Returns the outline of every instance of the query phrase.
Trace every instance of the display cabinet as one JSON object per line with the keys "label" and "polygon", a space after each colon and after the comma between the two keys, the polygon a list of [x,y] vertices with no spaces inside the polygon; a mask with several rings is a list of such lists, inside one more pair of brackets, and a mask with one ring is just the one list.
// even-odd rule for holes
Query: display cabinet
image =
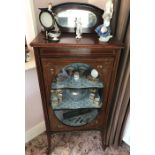
{"label": "display cabinet", "polygon": [[108,43],[103,43],[98,41],[96,34],[83,34],[83,37],[79,40],[75,40],[75,34],[63,33],[59,42],[51,42],[45,39],[45,35],[41,32],[31,43],[34,49],[35,56],[38,75],[43,107],[46,125],[46,130],[48,139],[49,149],[50,152],[50,137],[52,133],[57,132],[64,132],[84,130],[100,130],[103,140],[103,146],[105,140],[108,123],[108,118],[111,117],[109,110],[112,108],[112,100],[116,78],[117,71],[121,49],[123,48],[123,44],[113,39]]}
{"label": "display cabinet", "polygon": [[[113,107],[112,99],[114,94],[114,88],[116,81],[117,70],[119,62],[119,58],[122,50],[124,47],[122,43],[113,38],[108,43],[100,42],[95,30],[97,26],[103,24],[103,16],[104,10],[98,8],[89,4],[79,3],[64,3],[52,7],[44,8],[40,8],[40,13],[39,17],[41,25],[44,27],[44,32],[40,33],[31,43],[31,45],[34,49],[37,70],[44,114],[46,126],[46,130],[48,141],[48,153],[50,153],[51,143],[51,134],[55,132],[67,132],[74,131],[95,130],[99,130],[103,139],[103,146],[105,146],[105,142],[108,126],[108,120],[111,116],[110,111]],[[79,39],[75,39],[75,28],[77,20],[80,21],[80,31],[84,33],[81,39],[81,33]],[[56,37],[53,37],[57,34],[60,34]]]}

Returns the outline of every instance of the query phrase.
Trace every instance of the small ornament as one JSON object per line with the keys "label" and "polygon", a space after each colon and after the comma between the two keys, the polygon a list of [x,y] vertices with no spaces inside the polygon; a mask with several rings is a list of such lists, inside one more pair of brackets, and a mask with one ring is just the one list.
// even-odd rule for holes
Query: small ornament
{"label": "small ornament", "polygon": [[96,93],[96,89],[90,89],[91,94],[92,93]]}
{"label": "small ornament", "polygon": [[79,80],[79,72],[75,72],[74,75],[74,80]]}
{"label": "small ornament", "polygon": [[95,30],[99,37],[100,37],[99,40],[100,41],[104,42],[108,42],[110,38],[112,38],[110,25],[110,21],[112,17],[113,11],[113,4],[112,0],[107,0],[105,7],[103,16],[104,22],[102,25],[98,26]]}
{"label": "small ornament", "polygon": [[58,97],[59,103],[63,102],[62,101],[62,96],[64,96],[60,93],[59,92]]}
{"label": "small ornament", "polygon": [[95,94],[94,93],[90,93],[89,98],[89,99],[93,101],[95,96]]}
{"label": "small ornament", "polygon": [[52,38],[52,41],[57,41],[55,42],[59,41],[60,32],[54,31],[53,32],[49,32],[48,35],[49,38]]}
{"label": "small ornament", "polygon": [[98,106],[100,102],[100,98],[98,97],[97,96],[94,100],[94,104],[96,104]]}
{"label": "small ornament", "polygon": [[92,75],[93,79],[96,79],[98,76],[98,71],[95,69],[94,68],[91,72],[91,77]]}
{"label": "small ornament", "polygon": [[52,3],[50,3],[52,2],[48,3],[48,11],[52,11]]}

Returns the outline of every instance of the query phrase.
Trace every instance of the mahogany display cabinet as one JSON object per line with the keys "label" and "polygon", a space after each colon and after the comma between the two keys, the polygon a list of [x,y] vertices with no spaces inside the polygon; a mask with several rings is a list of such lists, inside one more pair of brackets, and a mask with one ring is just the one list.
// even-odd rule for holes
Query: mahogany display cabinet
{"label": "mahogany display cabinet", "polygon": [[[63,33],[59,42],[51,42],[45,39],[44,33],[40,33],[31,43],[31,45],[34,49],[37,70],[44,114],[46,126],[46,131],[48,139],[49,151],[50,153],[50,137],[52,133],[57,132],[64,132],[84,130],[100,130],[103,140],[103,146],[105,141],[108,119],[110,116],[109,109],[112,104],[112,100],[118,65],[121,51],[124,45],[113,39],[108,43],[103,43],[98,41],[96,34],[84,34],[82,39],[78,40],[75,39],[75,34]],[[97,74],[96,78],[92,78],[93,74],[95,75]]]}

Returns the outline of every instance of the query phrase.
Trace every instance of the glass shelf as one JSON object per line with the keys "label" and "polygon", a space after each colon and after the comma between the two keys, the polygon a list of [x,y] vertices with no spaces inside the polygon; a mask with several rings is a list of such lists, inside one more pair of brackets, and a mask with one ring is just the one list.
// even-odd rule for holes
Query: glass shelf
{"label": "glass shelf", "polygon": [[[55,93],[51,96],[52,107],[54,110],[63,109],[73,109],[90,108],[101,108],[102,104],[101,99],[99,95],[99,92],[97,92],[94,94],[94,97],[92,96],[94,99],[90,99],[92,98],[90,96],[92,95],[91,90],[92,89],[64,89],[62,93],[62,100],[60,101],[58,100],[59,96]],[[95,99],[99,99],[98,100],[96,103]],[[59,102],[54,102],[57,100]],[[93,89],[95,90],[97,91],[97,89]]]}
{"label": "glass shelf", "polygon": [[70,77],[68,79],[67,77],[64,81],[58,82],[53,82],[52,85],[52,89],[56,89],[69,88],[95,88],[93,87],[98,88],[103,88],[104,86],[102,82],[98,80],[94,81],[91,81],[83,77],[82,77],[78,80],[74,80],[74,78]]}

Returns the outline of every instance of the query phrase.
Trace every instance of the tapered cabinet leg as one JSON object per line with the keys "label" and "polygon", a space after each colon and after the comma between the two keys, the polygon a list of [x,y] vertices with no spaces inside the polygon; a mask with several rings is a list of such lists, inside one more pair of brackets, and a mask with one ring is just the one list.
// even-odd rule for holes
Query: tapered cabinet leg
{"label": "tapered cabinet leg", "polygon": [[103,129],[101,132],[102,143],[102,147],[104,151],[105,150],[107,146],[105,142],[106,138],[105,140],[105,133]]}
{"label": "tapered cabinet leg", "polygon": [[50,155],[51,153],[51,134],[49,133],[47,133],[47,138],[48,144],[47,151],[47,155]]}

